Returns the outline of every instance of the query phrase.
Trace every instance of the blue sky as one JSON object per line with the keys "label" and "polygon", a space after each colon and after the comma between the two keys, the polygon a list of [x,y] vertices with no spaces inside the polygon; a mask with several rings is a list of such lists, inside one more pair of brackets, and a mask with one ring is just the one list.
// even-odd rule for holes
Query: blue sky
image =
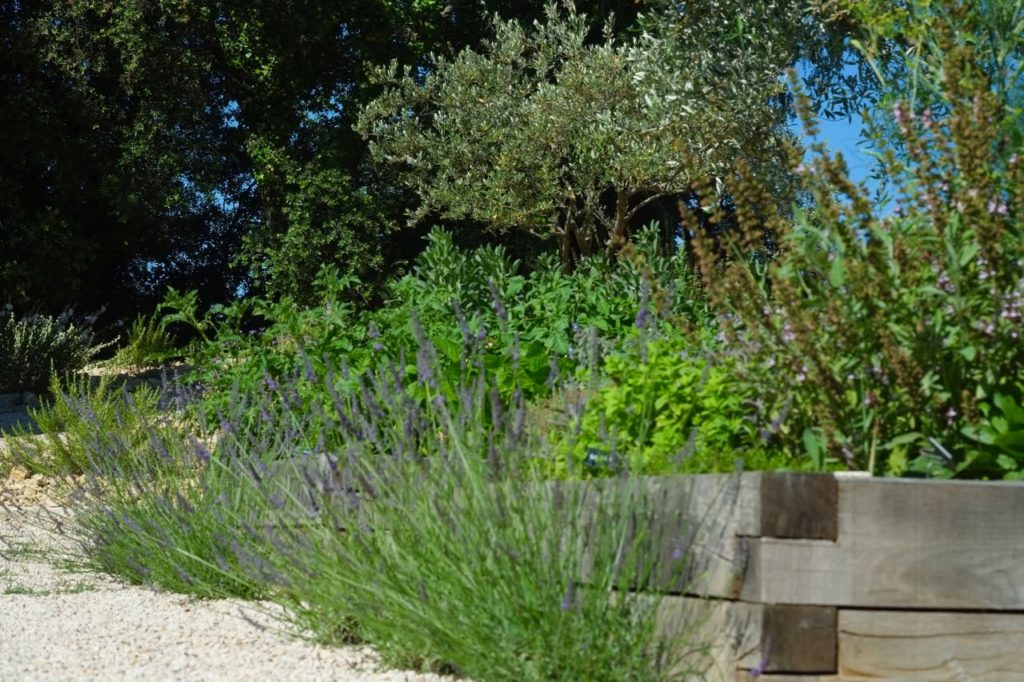
{"label": "blue sky", "polygon": [[861,117],[854,117],[852,121],[842,120],[831,121],[823,119],[819,121],[820,130],[819,139],[826,142],[832,149],[841,152],[849,168],[852,178],[856,181],[866,180],[870,173],[874,160],[866,153],[864,144],[860,137],[863,126]]}
{"label": "blue sky", "polygon": [[[819,131],[817,141],[824,141],[832,151],[841,152],[849,170],[851,179],[859,183],[864,181],[872,191],[876,191],[879,183],[869,177],[876,160],[868,153],[872,147],[861,137],[864,126],[862,118],[856,115],[850,120],[843,119],[835,120],[818,119]],[[808,148],[814,140],[802,135],[802,126],[798,121],[790,125],[803,138]]]}

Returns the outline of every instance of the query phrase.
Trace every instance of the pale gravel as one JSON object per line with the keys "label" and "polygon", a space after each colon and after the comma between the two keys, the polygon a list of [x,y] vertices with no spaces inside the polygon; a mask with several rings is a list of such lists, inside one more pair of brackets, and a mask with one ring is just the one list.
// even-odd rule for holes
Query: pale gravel
{"label": "pale gravel", "polygon": [[122,585],[109,577],[61,572],[44,560],[17,550],[29,543],[56,552],[66,548],[58,537],[47,533],[39,515],[0,511],[0,681],[101,680],[249,681],[262,680],[372,682],[451,682],[451,678],[400,671],[381,671],[373,651],[365,647],[329,648],[291,637],[282,631],[283,625],[266,610],[238,600],[200,601],[143,587]]}

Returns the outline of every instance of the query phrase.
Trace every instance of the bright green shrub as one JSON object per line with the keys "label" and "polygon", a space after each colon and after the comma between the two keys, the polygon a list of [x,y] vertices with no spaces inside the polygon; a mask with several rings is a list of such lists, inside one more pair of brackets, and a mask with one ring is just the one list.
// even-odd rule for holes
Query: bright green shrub
{"label": "bright green shrub", "polygon": [[94,336],[89,326],[73,321],[69,311],[57,317],[38,314],[17,319],[11,308],[0,309],[0,393],[27,390],[37,391],[46,387],[52,372],[62,376],[83,368],[104,346],[94,344]]}
{"label": "bright green shrub", "polygon": [[721,472],[735,470],[738,459],[745,468],[778,468],[793,464],[781,453],[770,454],[759,433],[754,395],[749,387],[736,379],[734,361],[712,354],[693,354],[692,343],[679,336],[647,341],[641,337],[626,351],[608,356],[601,371],[602,379],[595,391],[586,399],[573,449],[573,462],[587,473],[601,473],[604,469],[625,466],[636,474],[663,474],[671,472]]}
{"label": "bright green shrub", "polygon": [[140,315],[134,320],[129,328],[125,345],[118,349],[110,363],[113,367],[137,368],[158,366],[170,359],[181,355],[181,351],[177,349],[173,340],[159,321],[156,315]]}

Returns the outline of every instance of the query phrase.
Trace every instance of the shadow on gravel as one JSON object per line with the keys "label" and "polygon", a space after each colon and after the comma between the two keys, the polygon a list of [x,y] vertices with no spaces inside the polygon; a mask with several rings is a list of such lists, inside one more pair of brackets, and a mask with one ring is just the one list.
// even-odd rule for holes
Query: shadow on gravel
{"label": "shadow on gravel", "polygon": [[[106,378],[114,390],[126,389],[130,392],[143,385],[159,390],[164,386],[164,380],[172,381],[189,373],[192,368],[188,365],[179,363],[165,367],[117,370],[107,370],[103,368],[94,368],[85,372],[93,388],[97,387],[102,379]],[[0,393],[0,438],[17,433],[40,434],[41,430],[28,413],[28,409],[39,404],[37,396],[32,393]]]}
{"label": "shadow on gravel", "polygon": [[33,433],[38,435],[41,431],[29,415],[24,407],[14,409],[10,410],[0,411],[0,438],[12,434],[16,431]]}

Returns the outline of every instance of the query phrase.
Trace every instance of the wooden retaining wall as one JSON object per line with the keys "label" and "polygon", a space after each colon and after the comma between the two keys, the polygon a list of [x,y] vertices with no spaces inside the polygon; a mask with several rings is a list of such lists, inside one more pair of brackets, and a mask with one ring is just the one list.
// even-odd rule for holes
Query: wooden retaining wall
{"label": "wooden retaining wall", "polygon": [[660,604],[661,626],[671,632],[700,621],[711,638],[714,660],[706,679],[726,681],[759,679],[780,682],[865,682],[869,680],[918,680],[962,682],[1024,682],[1024,483],[897,480],[844,476],[767,473],[734,475],[645,479],[645,487],[659,500],[657,524],[665,566],[683,542],[689,547],[694,561],[685,579],[666,573],[657,580],[674,593]]}
{"label": "wooden retaining wall", "polygon": [[[711,646],[711,660],[702,678],[712,682],[763,680],[767,682],[875,682],[882,680],[973,682],[1024,682],[1024,483],[883,479],[858,476],[775,473],[641,478],[646,511],[637,518],[657,536],[658,565],[650,585],[636,584],[636,599],[650,586],[669,593],[659,604],[658,618],[661,631]],[[554,484],[585,487],[583,514],[616,514],[622,496],[604,497],[616,485],[635,485],[636,480]],[[307,486],[288,465],[298,491]],[[587,555],[583,548],[583,583],[587,583]]]}

